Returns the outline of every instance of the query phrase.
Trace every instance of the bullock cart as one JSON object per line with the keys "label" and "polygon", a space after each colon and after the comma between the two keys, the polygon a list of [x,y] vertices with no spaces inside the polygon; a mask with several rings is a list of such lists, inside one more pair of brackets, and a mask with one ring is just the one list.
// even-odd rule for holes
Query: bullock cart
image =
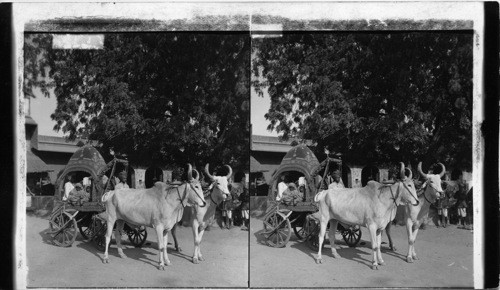
{"label": "bullock cart", "polygon": [[[307,241],[310,247],[318,246],[318,242],[319,224],[318,219],[314,218],[314,213],[317,213],[319,209],[314,197],[320,188],[326,188],[325,178],[331,163],[335,163],[338,168],[341,169],[341,159],[328,157],[320,164],[313,152],[306,145],[297,145],[290,150],[284,157],[279,167],[273,175],[271,186],[269,190],[268,199],[270,205],[263,220],[264,228],[262,233],[268,245],[274,247],[284,247],[290,240],[292,229],[299,241]],[[276,200],[278,193],[278,185],[282,180],[282,176],[286,176],[284,182],[289,183],[299,179],[299,195],[291,201],[285,203]],[[360,241],[361,233],[359,227],[338,223],[338,230],[342,235],[344,240],[349,246],[353,247]],[[318,174],[323,172],[323,178]]]}
{"label": "bullock cart", "polygon": [[[101,200],[102,195],[110,185],[111,178],[104,182],[102,181],[104,176],[108,171],[112,177],[116,171],[117,164],[121,164],[126,169],[128,165],[128,161],[115,158],[110,162],[107,165],[99,152],[92,146],[83,146],[74,153],[62,173],[56,181],[56,197],[55,206],[49,220],[50,234],[53,244],[63,247],[68,247],[72,245],[79,231],[85,240],[94,242],[95,246],[100,250],[104,250],[105,242],[104,235],[106,232],[106,222],[102,216],[105,214],[105,207]],[[72,203],[62,200],[64,193],[64,185],[66,178],[70,174],[74,176],[78,179],[86,177],[89,183],[84,187],[90,196],[89,201],[81,203]],[[146,240],[147,234],[145,228],[139,228],[125,225],[124,230],[132,244],[137,247],[142,246]]]}

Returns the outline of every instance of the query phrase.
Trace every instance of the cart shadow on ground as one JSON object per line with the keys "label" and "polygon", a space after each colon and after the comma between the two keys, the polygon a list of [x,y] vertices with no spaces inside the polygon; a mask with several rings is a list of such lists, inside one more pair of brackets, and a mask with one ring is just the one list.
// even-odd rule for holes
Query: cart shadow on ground
{"label": "cart shadow on ground", "polygon": [[256,238],[257,244],[261,245],[268,246],[266,242],[266,238],[263,233],[265,232],[264,229],[261,229],[253,233],[255,238]]}
{"label": "cart shadow on ground", "polygon": [[52,241],[52,236],[50,235],[51,229],[49,228],[47,228],[39,232],[40,237],[41,237],[43,243],[46,244],[54,246],[56,246]]}

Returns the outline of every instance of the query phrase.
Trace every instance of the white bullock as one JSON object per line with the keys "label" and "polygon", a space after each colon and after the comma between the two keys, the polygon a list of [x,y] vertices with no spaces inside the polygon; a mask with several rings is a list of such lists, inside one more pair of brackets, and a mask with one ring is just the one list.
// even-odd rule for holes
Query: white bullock
{"label": "white bullock", "polygon": [[400,163],[400,179],[391,184],[381,184],[371,180],[365,187],[361,188],[332,189],[319,192],[315,197],[315,201],[319,201],[320,221],[319,248],[316,263],[322,263],[321,250],[325,235],[328,221],[330,224],[330,229],[329,233],[332,255],[336,258],[340,257],[337,252],[335,246],[335,231],[338,221],[352,225],[358,225],[367,227],[370,233],[373,252],[373,260],[372,269],[378,269],[378,265],[385,265],[380,252],[381,237],[381,233],[386,227],[389,222],[394,218],[396,209],[398,204],[409,202],[415,202],[417,206],[419,202],[417,198],[413,180],[405,177],[404,172],[404,164]]}
{"label": "white bullock", "polygon": [[168,233],[182,217],[182,213],[185,206],[195,205],[203,208],[206,204],[204,199],[202,189],[198,179],[192,179],[192,168],[189,164],[187,173],[188,181],[177,187],[170,187],[166,184],[158,181],[153,188],[147,189],[123,189],[107,192],[102,198],[103,203],[105,201],[107,217],[106,245],[103,262],[109,264],[108,251],[114,224],[117,223],[115,237],[120,257],[126,258],[121,245],[121,232],[125,222],[135,225],[140,225],[155,228],[158,239],[159,257],[159,269],[164,270],[165,262],[168,266],[171,264],[167,254]]}
{"label": "white bullock", "polygon": [[425,180],[425,181],[420,192],[419,199],[420,203],[417,205],[407,205],[405,208],[405,217],[408,240],[409,248],[408,246],[407,262],[411,263],[418,258],[416,254],[414,245],[420,225],[425,217],[428,215],[430,205],[436,201],[440,197],[443,192],[441,185],[441,178],[445,173],[445,167],[442,163],[438,163],[442,169],[439,174],[427,174],[422,171],[422,162],[419,162],[417,169],[419,173]]}
{"label": "white bullock", "polygon": [[206,164],[205,169],[205,173],[212,182],[210,189],[209,198],[205,207],[195,206],[192,208],[193,218],[191,222],[194,240],[194,251],[192,259],[193,263],[197,264],[201,261],[204,261],[201,251],[201,243],[204,232],[207,225],[207,221],[214,217],[217,206],[221,204],[226,199],[229,194],[228,181],[232,174],[232,170],[230,166],[226,165],[228,169],[228,174],[225,176],[214,176],[209,173],[209,164]]}

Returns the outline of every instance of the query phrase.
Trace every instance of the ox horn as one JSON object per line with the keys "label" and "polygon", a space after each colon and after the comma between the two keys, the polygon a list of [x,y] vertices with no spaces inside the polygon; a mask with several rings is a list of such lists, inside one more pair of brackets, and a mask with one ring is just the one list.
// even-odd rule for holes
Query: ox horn
{"label": "ox horn", "polygon": [[408,179],[412,179],[413,175],[412,174],[412,170],[410,168],[406,167],[405,170],[405,176],[407,171],[408,173],[409,171]]}
{"label": "ox horn", "polygon": [[195,169],[193,169],[193,173],[195,173],[195,175],[194,179],[198,181],[200,176],[199,172]]}
{"label": "ox horn", "polygon": [[188,164],[187,176],[187,180],[190,181],[193,179],[192,172],[192,165],[188,163],[187,166]]}
{"label": "ox horn", "polygon": [[446,169],[444,165],[445,164],[439,163],[438,163],[441,167],[442,169],[440,173],[439,174],[440,177],[443,177],[445,173]]}
{"label": "ox horn", "polygon": [[228,179],[232,176],[232,169],[229,165],[225,165],[228,169],[229,171],[227,175],[226,176],[227,180]]}
{"label": "ox horn", "polygon": [[213,181],[214,179],[214,178],[209,172],[209,164],[207,163],[205,167],[205,173],[210,180]]}
{"label": "ox horn", "polygon": [[427,174],[425,174],[422,170],[422,162],[419,162],[417,168],[417,170],[419,173],[423,178],[427,178]]}
{"label": "ox horn", "polygon": [[405,167],[403,162],[400,162],[400,179],[403,180],[405,179]]}

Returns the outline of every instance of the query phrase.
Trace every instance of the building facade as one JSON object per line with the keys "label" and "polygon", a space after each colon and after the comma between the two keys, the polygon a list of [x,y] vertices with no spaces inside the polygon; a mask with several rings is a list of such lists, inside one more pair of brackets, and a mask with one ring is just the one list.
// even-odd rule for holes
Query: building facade
{"label": "building facade", "polygon": [[[48,136],[38,134],[38,124],[27,114],[25,120],[27,169],[26,188],[34,196],[43,195],[54,196],[55,183],[73,154],[74,154],[82,143],[81,140],[69,141],[62,137]],[[172,180],[172,170],[161,166],[144,164],[129,164],[127,182],[131,188],[150,187],[157,181],[161,181],[168,182]],[[50,190],[44,190],[49,185]]]}
{"label": "building facade", "polygon": [[[284,141],[280,141],[278,137],[252,135],[251,142],[251,158],[250,162],[251,170],[251,175],[250,180],[255,183],[258,179],[261,183],[263,179],[269,185],[271,185],[273,174],[278,168],[284,156],[293,146],[295,140]],[[389,170],[386,166],[378,164],[355,164],[348,161],[350,160],[343,160],[342,167],[342,180],[345,186],[351,188],[361,187],[365,186],[368,181],[373,180],[380,182],[389,179]],[[452,168],[447,168],[445,179],[450,180],[452,176],[460,176],[461,173],[464,180],[469,183],[471,182],[471,173]],[[414,176],[418,172],[413,172]]]}

